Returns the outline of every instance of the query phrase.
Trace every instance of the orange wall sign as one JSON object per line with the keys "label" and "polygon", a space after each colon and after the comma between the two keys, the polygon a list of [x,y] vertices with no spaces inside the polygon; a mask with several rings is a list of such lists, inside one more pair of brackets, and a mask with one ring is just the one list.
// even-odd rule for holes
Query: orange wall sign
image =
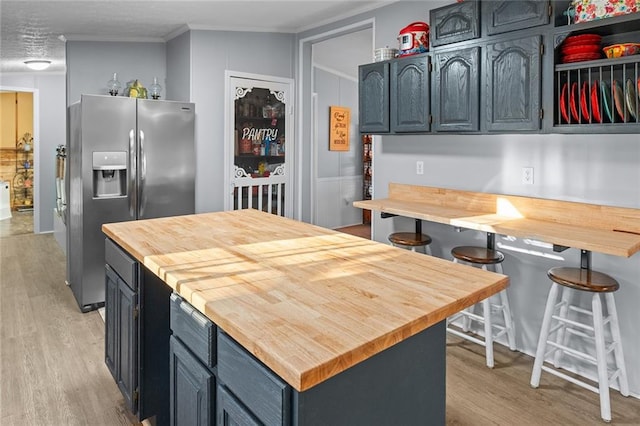
{"label": "orange wall sign", "polygon": [[329,141],[329,149],[332,151],[349,151],[350,147],[350,137],[349,133],[350,129],[350,108],[346,107],[330,106],[330,118]]}

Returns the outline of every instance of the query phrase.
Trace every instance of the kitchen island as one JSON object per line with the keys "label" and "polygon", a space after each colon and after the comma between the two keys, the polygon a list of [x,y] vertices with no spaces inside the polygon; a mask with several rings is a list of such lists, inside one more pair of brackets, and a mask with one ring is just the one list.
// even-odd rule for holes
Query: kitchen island
{"label": "kitchen island", "polygon": [[[231,421],[289,424],[445,424],[445,318],[509,286],[507,277],[250,209],[102,225],[109,244],[113,242],[131,256],[149,274],[160,279],[174,293],[165,305],[151,306],[143,299],[151,297],[148,289],[140,294],[140,304],[147,310],[189,312],[189,308],[210,323],[208,355],[210,378],[206,380],[207,402],[216,401],[203,415],[213,422],[212,411],[221,425]],[[148,323],[139,337],[143,340],[154,340],[147,335],[168,336],[165,323],[159,322],[156,327]],[[187,348],[185,353],[199,355],[201,348],[189,348],[190,337],[181,340],[177,325],[170,340]],[[172,417],[180,410],[180,386],[169,386]],[[166,366],[154,366],[157,375],[170,374],[168,353]],[[187,309],[173,308],[174,303]]]}

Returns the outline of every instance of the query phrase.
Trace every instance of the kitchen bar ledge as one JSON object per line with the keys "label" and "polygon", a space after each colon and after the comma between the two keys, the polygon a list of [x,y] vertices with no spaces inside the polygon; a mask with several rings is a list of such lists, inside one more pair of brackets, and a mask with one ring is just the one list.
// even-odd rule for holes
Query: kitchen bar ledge
{"label": "kitchen bar ledge", "polygon": [[640,250],[640,209],[617,207],[565,201],[465,191],[432,187],[390,183],[388,198],[353,202],[355,207],[450,225],[457,227],[516,237],[534,239],[553,244],[561,248],[570,247],[628,258]]}
{"label": "kitchen bar ledge", "polygon": [[104,233],[128,252],[263,363],[298,391],[304,391],[443,321],[450,315],[478,302],[508,286],[508,277],[461,265],[285,218],[250,209],[237,211],[209,213],[102,225]]}

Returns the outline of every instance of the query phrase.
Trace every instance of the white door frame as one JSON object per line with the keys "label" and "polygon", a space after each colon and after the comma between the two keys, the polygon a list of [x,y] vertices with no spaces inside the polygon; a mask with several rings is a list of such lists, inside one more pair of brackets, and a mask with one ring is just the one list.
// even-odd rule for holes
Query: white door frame
{"label": "white door frame", "polygon": [[267,75],[225,70],[224,133],[224,195],[224,210],[232,210],[230,193],[228,192],[233,190],[231,180],[231,165],[229,159],[233,157],[234,137],[234,112],[232,108],[233,102],[230,101],[233,97],[231,80],[235,78],[276,83],[288,85],[289,99],[285,112],[287,121],[286,158],[285,162],[287,178],[285,185],[285,209],[284,216],[293,218],[293,207],[294,193],[293,188],[299,167],[297,163],[295,154],[299,143],[295,135],[295,117],[294,110],[295,90],[294,79]]}
{"label": "white door frame", "polygon": [[34,171],[33,204],[33,232],[37,234],[40,233],[40,191],[41,187],[40,176],[41,158],[40,160],[41,148],[39,123],[40,125],[39,89],[33,88],[4,86],[0,85],[0,91],[19,92],[27,92],[32,93],[33,99],[33,134],[34,142],[33,146],[34,162],[33,173]]}

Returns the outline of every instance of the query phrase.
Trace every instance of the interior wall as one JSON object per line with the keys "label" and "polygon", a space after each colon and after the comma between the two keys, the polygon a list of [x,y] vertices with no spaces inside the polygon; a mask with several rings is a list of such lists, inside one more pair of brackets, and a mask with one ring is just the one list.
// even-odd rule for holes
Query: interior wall
{"label": "interior wall", "polygon": [[186,102],[191,101],[191,36],[191,32],[185,32],[168,41],[166,45],[166,80],[165,91],[162,95],[162,99],[167,99]]}
{"label": "interior wall", "polygon": [[77,102],[82,94],[89,94],[108,95],[107,84],[115,72],[123,88],[119,95],[123,94],[127,82],[137,79],[147,89],[153,82],[154,77],[158,77],[158,81],[163,87],[166,94],[166,47],[164,42],[117,42],[95,41],[67,41],[66,46],[67,81],[67,105]]}
{"label": "interior wall", "polygon": [[196,212],[221,211],[224,207],[224,197],[228,195],[227,188],[223,188],[224,174],[225,78],[225,70],[247,73],[253,73],[277,77],[293,78],[293,54],[294,38],[293,34],[276,33],[238,32],[191,30],[191,76],[192,92],[191,101],[196,103],[196,159]]}
{"label": "interior wall", "polygon": [[[327,70],[314,67],[314,91],[317,95],[316,123],[317,127],[315,157],[315,213],[313,223],[328,228],[337,228],[362,223],[362,211],[352,206],[353,201],[361,199],[362,195],[362,145],[360,141],[358,127],[358,84],[354,79]],[[350,107],[350,151],[329,151],[330,106]]]}

